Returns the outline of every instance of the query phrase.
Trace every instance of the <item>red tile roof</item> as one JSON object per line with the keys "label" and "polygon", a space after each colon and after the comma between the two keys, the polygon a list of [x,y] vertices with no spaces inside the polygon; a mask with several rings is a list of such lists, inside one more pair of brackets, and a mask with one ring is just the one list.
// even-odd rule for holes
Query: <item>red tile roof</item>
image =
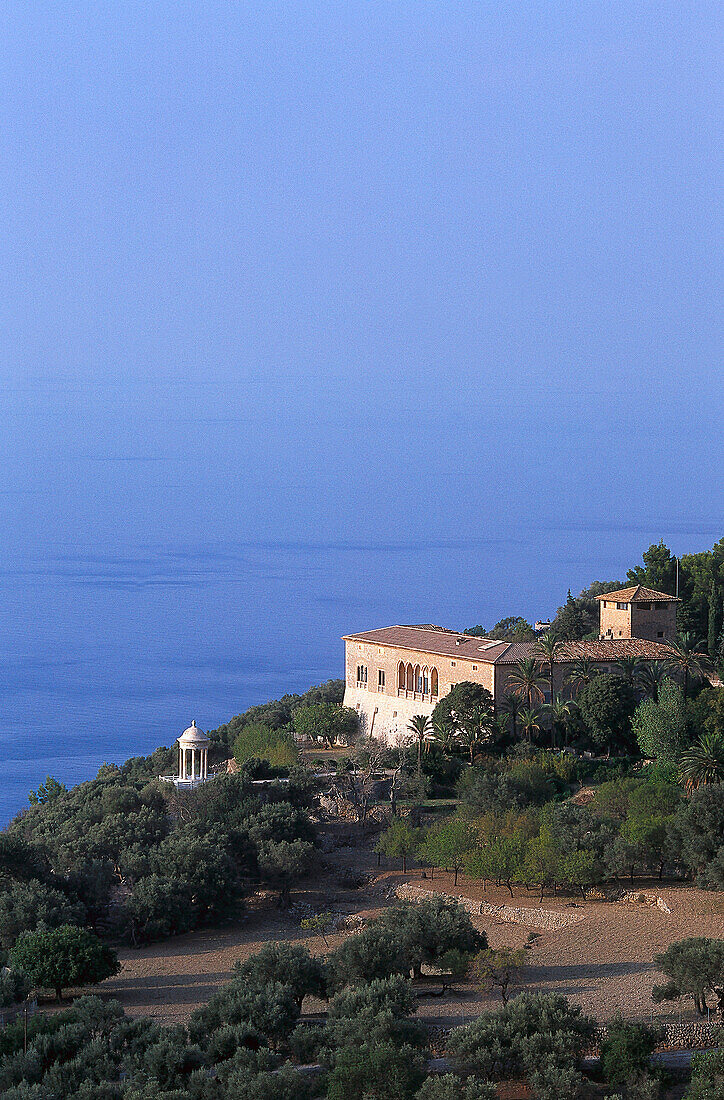
{"label": "red tile roof", "polygon": [[605,593],[595,598],[599,601],[608,600],[626,602],[635,601],[658,602],[681,602],[680,598],[639,585]]}
{"label": "red tile roof", "polygon": [[[557,663],[574,661],[585,658],[600,662],[612,662],[628,657],[652,660],[665,660],[671,657],[673,652],[669,646],[661,643],[639,638],[620,638],[616,639],[584,640],[561,643],[555,659]],[[538,656],[536,643],[512,643],[504,654],[494,662],[504,664],[514,663],[522,658]]]}
{"label": "red tile roof", "polygon": [[[468,661],[490,664],[513,664],[520,659],[539,655],[536,642],[514,643],[458,634],[443,628],[428,626],[404,626],[398,625],[345,636],[345,640],[412,650],[428,654],[447,656]],[[672,650],[664,644],[637,638],[623,638],[561,643],[557,662],[574,661],[585,657],[602,662],[612,662],[625,657],[664,660],[671,656]]]}

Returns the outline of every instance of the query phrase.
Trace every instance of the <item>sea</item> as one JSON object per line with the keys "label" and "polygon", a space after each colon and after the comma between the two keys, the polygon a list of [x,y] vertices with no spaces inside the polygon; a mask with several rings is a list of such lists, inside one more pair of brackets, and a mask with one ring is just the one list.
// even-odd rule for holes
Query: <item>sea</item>
{"label": "sea", "polygon": [[193,718],[202,729],[213,729],[250,706],[343,674],[343,634],[391,624],[430,622],[460,630],[478,623],[488,628],[505,615],[520,614],[531,620],[552,616],[570,588],[576,592],[595,579],[621,579],[649,544],[663,537],[676,554],[709,548],[723,533],[706,525],[659,529],[654,525],[622,528],[584,524],[513,529],[472,539],[407,540],[349,543],[234,543],[144,547],[121,554],[53,554],[44,549],[0,561],[0,826],[28,805],[28,794],[51,774],[68,786],[92,778],[104,762],[119,762],[172,743]]}

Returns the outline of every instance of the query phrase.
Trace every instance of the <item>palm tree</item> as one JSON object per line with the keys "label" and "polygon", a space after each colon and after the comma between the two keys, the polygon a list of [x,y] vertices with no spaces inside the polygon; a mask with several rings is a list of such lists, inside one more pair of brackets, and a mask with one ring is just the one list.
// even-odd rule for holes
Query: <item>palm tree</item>
{"label": "palm tree", "polygon": [[501,708],[504,714],[508,716],[511,724],[512,740],[517,741],[517,721],[522,705],[522,701],[520,697],[511,693],[504,695],[501,705]]}
{"label": "palm tree", "polygon": [[455,725],[451,719],[447,718],[442,718],[444,719],[433,722],[430,734],[430,740],[439,746],[443,752],[449,753],[452,749],[455,742],[456,730]]}
{"label": "palm tree", "polygon": [[724,779],[724,735],[719,732],[702,733],[697,741],[681,755],[679,775],[689,791],[705,786],[720,784]]}
{"label": "palm tree", "polygon": [[614,666],[618,671],[619,675],[628,683],[633,686],[640,674],[641,670],[641,659],[635,656],[625,656],[614,662]]}
{"label": "palm tree", "polygon": [[689,679],[702,679],[713,666],[702,640],[696,640],[690,632],[681,633],[676,642],[668,643],[673,655],[666,662],[668,669],[683,674],[683,692],[685,701],[688,694]]}
{"label": "palm tree", "polygon": [[659,688],[665,677],[667,671],[665,662],[661,661],[644,661],[638,675],[638,684],[644,695],[649,697],[658,703]]}
{"label": "palm tree", "polygon": [[499,714],[494,717],[492,724],[492,731],[493,737],[496,742],[502,742],[506,740],[509,730],[509,725],[505,715]]}
{"label": "palm tree", "polygon": [[555,633],[549,632],[542,636],[536,644],[535,653],[543,666],[547,667],[550,695],[551,702],[554,696],[554,667],[556,662],[556,658],[561,648],[561,643],[558,639]]}
{"label": "palm tree", "polygon": [[491,739],[492,733],[493,718],[492,711],[486,707],[476,706],[466,720],[459,725],[456,731],[456,739],[459,744],[464,746],[470,753],[470,763],[473,763],[474,750],[476,745],[485,743]]}
{"label": "palm tree", "polygon": [[528,708],[530,709],[534,698],[543,699],[543,693],[539,685],[544,681],[538,661],[535,657],[518,659],[509,673],[507,682],[512,688],[512,692],[525,700]]}
{"label": "palm tree", "polygon": [[552,747],[555,748],[555,734],[557,729],[564,730],[564,739],[567,746],[567,724],[572,712],[572,704],[568,701],[564,701],[560,694],[555,694],[550,703],[544,705],[544,709],[551,720],[551,737]]}
{"label": "palm tree", "polygon": [[407,728],[413,734],[413,738],[417,741],[418,757],[417,763],[418,779],[421,774],[421,758],[422,746],[429,738],[431,730],[431,725],[430,718],[425,715],[415,715],[408,724]]}
{"label": "palm tree", "polygon": [[532,739],[532,735],[534,731],[540,731],[539,714],[535,708],[529,706],[521,709],[519,716],[521,725],[525,732],[529,744]]}
{"label": "palm tree", "polygon": [[584,657],[577,660],[572,666],[571,670],[566,678],[567,682],[571,684],[575,693],[588,684],[593,680],[594,676],[598,674],[599,669],[590,657]]}

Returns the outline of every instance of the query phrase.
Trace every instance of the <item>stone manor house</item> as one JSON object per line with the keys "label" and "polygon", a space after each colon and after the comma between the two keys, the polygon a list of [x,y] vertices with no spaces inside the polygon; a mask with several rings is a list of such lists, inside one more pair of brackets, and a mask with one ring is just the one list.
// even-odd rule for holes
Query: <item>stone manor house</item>
{"label": "stone manor house", "polygon": [[[510,669],[518,660],[536,655],[536,642],[507,642],[460,634],[442,627],[427,625],[393,626],[344,636],[346,683],[344,705],[357,709],[364,732],[392,743],[406,733],[409,721],[416,714],[430,715],[439,699],[460,681],[473,681],[489,689],[497,706],[507,692]],[[612,670],[615,662],[627,656],[645,661],[665,660],[672,654],[667,643],[676,639],[676,607],[679,599],[638,585],[599,596],[599,639],[562,643],[556,660],[554,683],[556,691],[563,690],[573,662],[587,657],[604,671]]]}

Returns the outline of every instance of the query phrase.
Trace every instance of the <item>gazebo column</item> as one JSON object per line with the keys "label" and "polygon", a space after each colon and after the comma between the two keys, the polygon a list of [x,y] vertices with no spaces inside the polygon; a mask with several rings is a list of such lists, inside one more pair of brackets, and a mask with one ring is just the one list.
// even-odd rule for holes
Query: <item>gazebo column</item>
{"label": "gazebo column", "polygon": [[179,776],[182,781],[185,777],[185,750],[182,745],[179,745]]}

